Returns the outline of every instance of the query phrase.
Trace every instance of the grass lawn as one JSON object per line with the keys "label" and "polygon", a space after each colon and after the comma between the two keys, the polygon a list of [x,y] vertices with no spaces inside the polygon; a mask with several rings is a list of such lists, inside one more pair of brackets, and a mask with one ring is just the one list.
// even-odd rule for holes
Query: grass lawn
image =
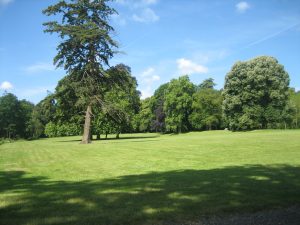
{"label": "grass lawn", "polygon": [[266,130],[264,131],[240,132],[219,131],[197,132],[175,135],[139,134],[124,135],[118,140],[114,139],[95,141],[90,145],[79,145],[79,137],[44,139],[34,141],[20,141],[0,145],[0,224],[11,225],[26,224],[139,224],[154,224],[160,221],[186,221],[212,215],[256,211],[300,204],[300,130]]}

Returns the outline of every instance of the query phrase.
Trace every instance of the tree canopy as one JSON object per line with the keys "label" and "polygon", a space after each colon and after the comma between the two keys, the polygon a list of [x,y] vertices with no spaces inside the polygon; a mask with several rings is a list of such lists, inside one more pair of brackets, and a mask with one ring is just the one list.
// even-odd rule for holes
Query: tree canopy
{"label": "tree canopy", "polygon": [[235,63],[230,72],[226,76],[223,94],[224,99],[223,104],[224,115],[226,122],[231,130],[244,130],[276,127],[281,123],[285,123],[286,113],[288,112],[289,80],[289,75],[274,57],[262,56],[245,62],[239,62]]}

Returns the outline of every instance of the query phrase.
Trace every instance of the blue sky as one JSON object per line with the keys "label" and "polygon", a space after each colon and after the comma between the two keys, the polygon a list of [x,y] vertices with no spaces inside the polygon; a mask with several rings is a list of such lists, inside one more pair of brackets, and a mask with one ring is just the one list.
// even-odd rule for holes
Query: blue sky
{"label": "blue sky", "polygon": [[[225,75],[236,61],[244,61],[260,55],[268,55],[276,57],[289,74],[291,79],[290,86],[300,90],[300,1],[294,0],[270,0],[266,1],[256,0],[243,1],[225,0],[117,0],[112,4],[120,14],[111,18],[111,23],[116,30],[113,36],[121,45],[119,50],[125,52],[116,56],[111,60],[111,64],[124,63],[131,67],[133,75],[137,78],[142,97],[149,97],[159,85],[184,74],[189,74],[192,81],[197,84],[210,77],[214,78],[218,88],[223,88]],[[56,69],[51,62],[56,53],[56,47],[59,41],[56,35],[44,34],[42,23],[50,20],[40,12],[49,5],[58,1],[52,0],[0,0],[0,94],[6,91],[16,94],[20,99],[24,98],[33,102],[37,103],[47,95],[47,91],[53,91],[57,83],[66,73],[61,69]]]}

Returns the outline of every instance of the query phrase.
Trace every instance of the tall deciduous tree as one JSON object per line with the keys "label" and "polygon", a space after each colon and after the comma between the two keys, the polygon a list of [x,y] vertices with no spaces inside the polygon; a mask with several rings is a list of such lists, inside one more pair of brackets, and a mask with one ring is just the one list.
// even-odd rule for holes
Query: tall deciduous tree
{"label": "tall deciduous tree", "polygon": [[166,114],[166,120],[165,118],[166,126],[166,130],[170,132],[174,132],[179,133],[187,131],[191,128],[188,118],[190,113],[192,109],[191,104],[192,106],[192,96],[195,91],[195,84],[191,83],[188,76],[183,76],[176,79],[171,80],[166,91],[165,95],[164,110]]}
{"label": "tall deciduous tree", "polygon": [[42,12],[48,16],[57,15],[61,15],[60,19],[44,23],[46,27],[45,32],[54,33],[58,33],[62,40],[57,48],[58,53],[54,59],[54,63],[59,67],[63,67],[77,84],[76,87],[82,103],[86,109],[84,131],[82,143],[91,143],[91,126],[92,106],[101,100],[103,95],[101,87],[114,82],[105,72],[104,67],[109,65],[109,59],[113,57],[117,44],[111,37],[111,32],[115,31],[108,23],[110,16],[117,12],[108,6],[109,0],[62,0],[55,4],[50,6]]}
{"label": "tall deciduous tree", "polygon": [[289,92],[288,93],[289,78],[288,74],[275,58],[266,56],[261,56],[245,62],[238,62],[232,67],[231,71],[227,74],[223,94],[224,97],[223,106],[225,118],[228,125],[231,130],[244,130],[261,128],[276,127],[278,123],[285,123],[286,114],[289,110],[287,109]]}

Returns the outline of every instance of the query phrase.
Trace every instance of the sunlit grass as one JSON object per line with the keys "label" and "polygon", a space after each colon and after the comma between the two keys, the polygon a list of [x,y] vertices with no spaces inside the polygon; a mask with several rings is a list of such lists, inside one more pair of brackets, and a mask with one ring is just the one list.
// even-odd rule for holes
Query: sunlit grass
{"label": "sunlit grass", "polygon": [[53,138],[34,141],[20,141],[0,145],[0,224],[138,224],[156,221],[191,220],[206,215],[252,211],[268,208],[283,207],[300,203],[300,130],[266,130],[264,131],[240,132],[236,133],[225,131],[197,132],[177,135],[141,134],[120,135],[122,139],[112,139],[95,141],[90,145],[79,145],[80,137]]}

